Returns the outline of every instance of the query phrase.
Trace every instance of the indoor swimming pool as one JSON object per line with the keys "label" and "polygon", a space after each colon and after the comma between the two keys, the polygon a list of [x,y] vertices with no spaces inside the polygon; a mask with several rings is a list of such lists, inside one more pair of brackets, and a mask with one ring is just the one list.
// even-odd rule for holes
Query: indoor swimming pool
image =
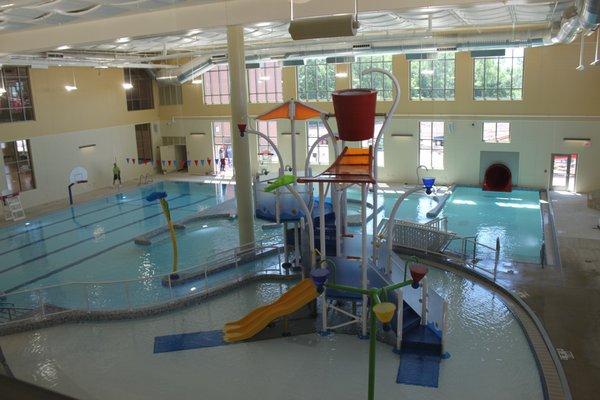
{"label": "indoor swimming pool", "polygon": [[[224,185],[166,181],[100,199],[77,205],[17,224],[0,230],[0,254],[2,261],[0,268],[0,291],[11,292],[76,282],[118,281],[148,277],[169,273],[171,266],[171,244],[167,234],[157,235],[150,246],[141,246],[134,243],[135,237],[165,225],[165,220],[158,202],[147,202],[144,197],[155,191],[166,191],[174,222],[215,205],[233,196],[233,189]],[[200,265],[224,251],[238,246],[238,228],[236,219],[221,218],[193,222],[183,230],[177,230],[179,253],[179,268],[184,269]],[[261,222],[256,223],[256,240],[266,239],[275,232],[261,229]]]}

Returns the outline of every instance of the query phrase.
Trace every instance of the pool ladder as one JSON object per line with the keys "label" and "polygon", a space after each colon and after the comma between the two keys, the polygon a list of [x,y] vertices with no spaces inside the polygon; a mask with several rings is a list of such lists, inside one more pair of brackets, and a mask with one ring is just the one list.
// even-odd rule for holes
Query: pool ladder
{"label": "pool ladder", "polygon": [[149,173],[145,173],[147,174],[141,174],[139,178],[138,186],[140,186],[144,184],[152,183],[153,181],[153,180]]}

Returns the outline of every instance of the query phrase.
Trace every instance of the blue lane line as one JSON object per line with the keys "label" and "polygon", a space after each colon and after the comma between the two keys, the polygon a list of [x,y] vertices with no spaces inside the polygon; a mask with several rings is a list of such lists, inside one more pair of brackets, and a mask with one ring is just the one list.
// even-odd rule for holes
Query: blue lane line
{"label": "blue lane line", "polygon": [[[108,247],[72,262],[64,266],[37,277],[21,283],[5,291],[5,293],[10,293],[31,284],[54,275],[88,260],[131,242],[134,239],[129,239],[127,240]],[[213,198],[213,196],[209,196],[205,198],[185,205],[172,208],[171,211],[178,209],[187,207],[191,205],[197,204]],[[146,217],[141,220],[134,222],[137,223],[163,214],[159,213],[154,215]],[[66,247],[67,248],[77,245],[79,243],[76,243]],[[113,230],[115,231],[123,227]],[[128,224],[127,226],[132,224]],[[86,239],[85,241],[90,239]]]}
{"label": "blue lane line", "polygon": [[[20,232],[1,238],[0,237],[0,242],[22,235],[51,226],[72,220],[73,220],[77,217],[85,216],[100,211],[105,210],[109,208],[118,206],[144,199],[141,197],[130,200],[113,204],[93,210],[80,214],[76,215],[72,215],[71,217],[45,224],[29,228],[22,232]],[[73,206],[69,208],[73,211]]]}
{"label": "blue lane line", "polygon": [[[94,239],[92,235],[91,237],[78,241],[46,253],[44,254],[22,262],[6,268],[2,270],[0,270],[0,274],[7,272],[19,267],[26,265],[30,263],[44,258],[48,256],[73,247],[77,245],[81,244]],[[122,229],[136,224],[154,217],[162,215],[162,211],[158,213],[154,214],[143,218],[113,229],[106,231],[105,234],[112,233]],[[201,200],[184,205],[172,208],[171,210],[175,210],[199,203],[213,198],[213,196],[208,196]],[[129,239],[127,242],[131,241],[133,239]]]}
{"label": "blue lane line", "polygon": [[159,336],[155,337],[154,346],[154,354],[201,348],[216,347],[230,344],[224,341],[222,330],[212,330],[214,331],[209,331]]}
{"label": "blue lane line", "polygon": [[[126,211],[119,214],[115,214],[105,218],[83,225],[79,225],[76,227],[50,235],[34,241],[29,242],[18,247],[12,248],[2,252],[0,252],[0,255],[2,255],[25,248],[32,245],[43,242],[52,238],[68,233],[75,231],[82,228],[86,228],[102,222],[134,212],[147,207],[155,205],[155,203],[149,203],[149,204]],[[169,200],[174,200],[190,194],[182,194],[182,195],[174,197]],[[4,271],[0,271],[1,274]]]}

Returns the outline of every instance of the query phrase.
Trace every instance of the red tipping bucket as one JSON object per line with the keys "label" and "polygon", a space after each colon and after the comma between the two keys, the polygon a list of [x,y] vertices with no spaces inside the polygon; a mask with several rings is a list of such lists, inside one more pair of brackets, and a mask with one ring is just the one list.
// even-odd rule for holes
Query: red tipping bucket
{"label": "red tipping bucket", "polygon": [[377,95],[377,91],[369,89],[347,89],[333,92],[332,97],[339,136],[341,140],[350,141],[359,141],[371,139],[374,134],[375,115]]}

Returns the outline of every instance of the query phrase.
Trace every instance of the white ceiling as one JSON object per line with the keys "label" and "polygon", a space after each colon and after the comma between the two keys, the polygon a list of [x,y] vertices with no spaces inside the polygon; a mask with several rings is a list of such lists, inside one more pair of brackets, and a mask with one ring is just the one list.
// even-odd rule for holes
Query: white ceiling
{"label": "white ceiling", "polygon": [[[559,21],[565,8],[574,4],[574,0],[559,0],[528,4],[516,4],[496,3],[458,8],[439,8],[434,11],[424,9],[406,12],[392,12],[360,13],[361,26],[358,35],[358,39],[364,38],[399,35],[414,32],[423,32],[430,27],[435,31],[444,31],[460,29],[481,29],[493,27],[516,28],[533,24],[549,24]],[[194,30],[165,36],[136,38],[126,43],[102,43],[79,47],[78,50],[135,53],[198,51],[213,49],[226,46],[226,32],[224,27],[206,30]],[[287,22],[264,22],[245,27],[247,45],[254,46],[265,44],[272,46],[290,41]]]}
{"label": "white ceiling", "polygon": [[145,12],[173,6],[216,2],[221,0],[0,0],[0,30],[3,32],[43,27],[108,18],[120,15]]}

